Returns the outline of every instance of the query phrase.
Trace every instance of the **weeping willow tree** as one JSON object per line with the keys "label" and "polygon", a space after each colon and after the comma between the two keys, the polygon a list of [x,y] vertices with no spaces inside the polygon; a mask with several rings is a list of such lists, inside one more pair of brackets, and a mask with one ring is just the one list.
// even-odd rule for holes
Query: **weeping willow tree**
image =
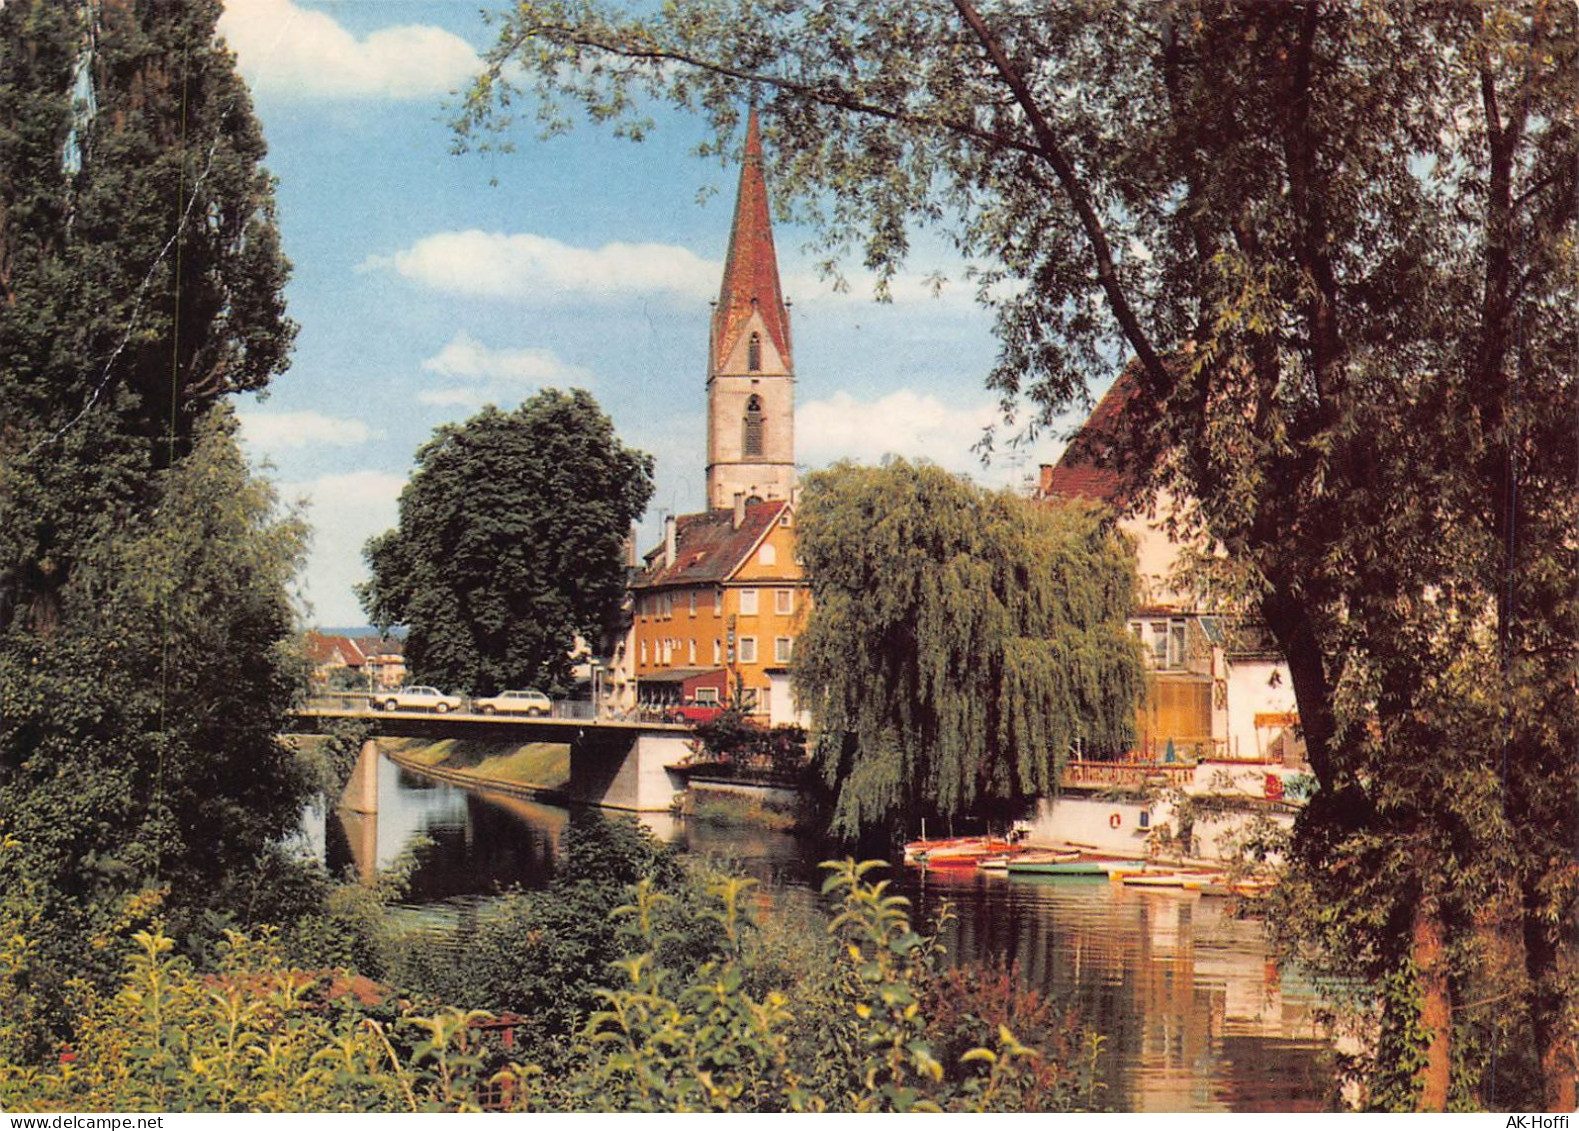
{"label": "weeping willow tree", "polygon": [[1007,492],[988,492],[933,465],[893,460],[876,469],[844,463],[807,477],[797,541],[811,585],[814,609],[797,644],[794,679],[798,695],[814,717],[814,759],[835,797],[830,823],[836,835],[849,836],[921,816],[972,813],[998,818],[1055,789],[1065,756],[1076,744],[1091,752],[1117,751],[1130,741],[1142,682],[1141,656],[1124,625],[1136,584],[1131,550],[1088,509],[1038,507]]}

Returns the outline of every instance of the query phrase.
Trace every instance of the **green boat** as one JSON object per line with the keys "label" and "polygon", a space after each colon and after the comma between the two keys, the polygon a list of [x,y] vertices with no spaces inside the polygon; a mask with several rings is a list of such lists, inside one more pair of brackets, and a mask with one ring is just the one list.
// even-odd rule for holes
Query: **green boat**
{"label": "green boat", "polygon": [[1007,865],[1007,871],[1013,875],[1107,876],[1111,862],[1083,860],[1058,862],[1020,862],[1011,860]]}

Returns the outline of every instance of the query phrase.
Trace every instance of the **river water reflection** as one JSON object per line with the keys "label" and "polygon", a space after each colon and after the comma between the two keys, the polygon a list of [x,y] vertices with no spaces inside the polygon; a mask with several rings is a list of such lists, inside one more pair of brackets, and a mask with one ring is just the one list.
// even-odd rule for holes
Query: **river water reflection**
{"label": "river water reflection", "polygon": [[[1302,1111],[1323,1109],[1332,1086],[1311,988],[1272,965],[1259,921],[1235,918],[1228,902],[1188,893],[1131,890],[1102,879],[1001,877],[902,870],[896,878],[923,923],[933,923],[945,902],[953,912],[941,935],[952,961],[1014,963],[1027,983],[1080,1012],[1084,1023],[1107,1037],[1102,1061],[1108,1106],[1129,1111]],[[385,761],[380,774],[378,815],[334,813],[308,830],[331,868],[352,867],[366,877],[408,855],[413,864],[405,913],[416,927],[434,932],[436,942],[479,913],[489,896],[513,886],[538,889],[552,878],[557,839],[571,817],[565,810],[497,795],[473,793],[416,778]],[[688,851],[730,860],[754,876],[796,888],[816,885],[815,849],[788,834],[699,826],[661,818],[644,822]]]}

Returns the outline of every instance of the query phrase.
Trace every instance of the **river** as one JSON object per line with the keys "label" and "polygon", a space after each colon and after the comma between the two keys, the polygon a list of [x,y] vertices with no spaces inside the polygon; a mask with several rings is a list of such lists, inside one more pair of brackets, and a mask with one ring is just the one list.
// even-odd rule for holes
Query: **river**
{"label": "river", "polygon": [[[1259,919],[1237,917],[1228,901],[1192,893],[1137,890],[1099,880],[989,876],[967,871],[954,874],[900,869],[896,876],[900,889],[913,900],[918,922],[931,923],[945,902],[954,914],[940,934],[952,961],[1015,963],[1022,979],[1064,1006],[1077,1008],[1084,1023],[1107,1037],[1101,1064],[1107,1106],[1124,1111],[1323,1111],[1333,1086],[1326,1042],[1316,1021],[1317,998],[1311,987],[1272,963]],[[551,879],[558,837],[571,817],[566,810],[498,795],[478,794],[418,778],[385,761],[380,769],[378,814],[322,813],[308,824],[308,839],[333,869],[351,866],[366,877],[408,855],[412,864],[406,904],[397,912],[439,941],[480,911],[492,894],[512,886],[539,888]],[[697,825],[657,817],[646,824],[687,851],[728,859],[758,878],[808,888],[817,882],[814,848],[788,834]]]}

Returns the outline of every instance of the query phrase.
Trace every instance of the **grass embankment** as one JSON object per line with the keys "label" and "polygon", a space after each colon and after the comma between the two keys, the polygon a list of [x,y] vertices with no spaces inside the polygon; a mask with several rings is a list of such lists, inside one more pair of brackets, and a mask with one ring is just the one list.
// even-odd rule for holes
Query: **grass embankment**
{"label": "grass embankment", "polygon": [[475,777],[552,791],[562,789],[570,780],[569,745],[556,743],[514,743],[509,741],[394,739],[380,739],[380,745],[386,751],[416,765],[462,772]]}
{"label": "grass embankment", "polygon": [[745,827],[778,831],[793,831],[800,823],[796,803],[772,801],[737,793],[722,791],[692,789],[685,794],[679,806],[680,815],[696,821],[724,827]]}

